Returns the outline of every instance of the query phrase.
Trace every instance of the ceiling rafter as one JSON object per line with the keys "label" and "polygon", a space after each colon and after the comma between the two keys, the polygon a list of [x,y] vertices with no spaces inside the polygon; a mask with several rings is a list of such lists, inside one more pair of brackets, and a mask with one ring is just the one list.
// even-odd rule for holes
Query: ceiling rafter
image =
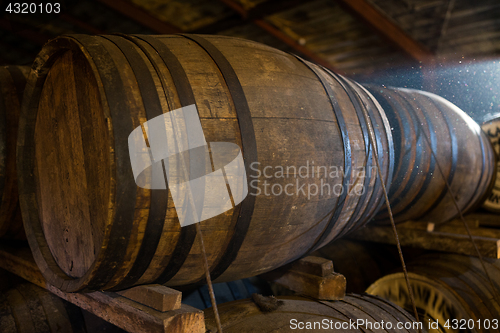
{"label": "ceiling rafter", "polygon": [[[311,50],[304,46],[300,44],[294,39],[289,36],[271,24],[260,18],[258,19],[252,18],[250,21],[286,44],[299,53],[303,55],[312,61],[329,69],[338,73],[342,73],[333,66],[333,65]],[[238,3],[232,0],[218,0],[225,4],[236,12],[244,19],[249,18],[249,12]]]}
{"label": "ceiling rafter", "polygon": [[196,29],[190,32],[195,33],[201,33],[214,34],[229,29],[246,24],[254,20],[259,19],[279,13],[309,2],[310,0],[305,1],[303,0],[268,0],[258,4],[250,9],[241,11],[242,7],[233,7],[233,3],[227,5],[234,10],[238,14],[231,15],[226,18]]}
{"label": "ceiling rafter", "polygon": [[405,31],[366,0],[337,0],[343,7],[370,26],[380,35],[387,39],[393,44],[412,58],[418,61],[425,62],[433,61],[434,54],[428,49],[426,47],[415,40]]}
{"label": "ceiling rafter", "polygon": [[152,14],[128,0],[97,0],[114,10],[130,18],[134,21],[152,30],[161,34],[170,34],[179,33],[183,30],[169,23],[163,21],[152,15]]}

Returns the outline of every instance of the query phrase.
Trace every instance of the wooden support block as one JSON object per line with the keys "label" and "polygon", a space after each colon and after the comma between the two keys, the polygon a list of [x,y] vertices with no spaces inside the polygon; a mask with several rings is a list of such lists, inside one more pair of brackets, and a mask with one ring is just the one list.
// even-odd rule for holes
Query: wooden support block
{"label": "wooden support block", "polygon": [[346,280],[343,275],[334,272],[327,276],[323,277],[301,272],[293,271],[289,271],[274,281],[274,282],[300,294],[306,295],[321,300],[340,300],[345,297],[346,287]]}
{"label": "wooden support block", "polygon": [[294,271],[307,273],[321,277],[325,277],[332,274],[334,271],[333,262],[330,260],[324,258],[312,256],[308,256],[293,263],[290,269]]}
{"label": "wooden support block", "polygon": [[117,292],[117,294],[162,312],[173,310],[181,309],[182,292],[157,284],[153,285],[138,286],[129,289]]}
{"label": "wooden support block", "polygon": [[[135,301],[119,294],[111,292],[65,293],[46,282],[34,261],[29,248],[15,248],[0,246],[0,267],[29,281],[76,305],[131,333],[141,333],[145,332],[160,333],[194,332],[205,333],[204,311],[182,304],[178,307],[174,301],[175,310],[162,312],[140,302],[150,303],[147,301],[139,301],[140,297]],[[149,292],[155,293],[156,286],[152,285]],[[164,290],[160,290],[159,294],[165,294]],[[134,297],[135,291],[129,294]],[[179,297],[173,293],[175,299]],[[147,289],[151,286],[143,286]]]}
{"label": "wooden support block", "polygon": [[333,265],[332,261],[324,258],[310,256],[301,259],[291,264],[268,273],[262,275],[263,278],[271,281],[297,293],[309,296],[322,300],[340,300],[345,297],[346,287],[346,280],[344,276],[333,271]]}

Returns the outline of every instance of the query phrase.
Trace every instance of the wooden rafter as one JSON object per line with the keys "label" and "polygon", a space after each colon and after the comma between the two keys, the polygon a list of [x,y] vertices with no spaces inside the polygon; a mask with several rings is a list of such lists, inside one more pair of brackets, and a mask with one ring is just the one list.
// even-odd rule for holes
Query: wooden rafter
{"label": "wooden rafter", "polygon": [[433,57],[433,53],[410,36],[402,29],[385,15],[382,13],[366,0],[338,0],[342,5],[352,13],[377,31],[381,35],[387,39],[411,57],[418,61],[427,62]]}
{"label": "wooden rafter", "polygon": [[102,3],[116,11],[130,18],[134,21],[152,30],[161,34],[170,34],[182,32],[180,28],[176,27],[173,25],[163,21],[152,15],[147,11],[136,5],[128,0],[98,0]]}
{"label": "wooden rafter", "polygon": [[232,4],[227,3],[227,5],[233,9],[236,13],[228,17],[192,31],[192,33],[203,33],[214,34],[224,30],[243,25],[254,20],[260,19],[277,13],[282,12],[308,2],[303,0],[267,0],[267,1],[260,3],[253,7],[245,11],[241,11],[241,6],[233,8]]}
{"label": "wooden rafter", "polygon": [[[299,53],[303,55],[312,61],[329,69],[338,73],[340,73],[340,71],[336,69],[327,61],[318,55],[314,52],[300,44],[292,38],[271,24],[262,19],[256,19],[254,18],[250,20],[252,22],[267,32],[280,40],[286,44]],[[232,0],[218,0],[225,4],[236,12],[244,19],[249,17],[248,11],[244,8],[238,3]]]}

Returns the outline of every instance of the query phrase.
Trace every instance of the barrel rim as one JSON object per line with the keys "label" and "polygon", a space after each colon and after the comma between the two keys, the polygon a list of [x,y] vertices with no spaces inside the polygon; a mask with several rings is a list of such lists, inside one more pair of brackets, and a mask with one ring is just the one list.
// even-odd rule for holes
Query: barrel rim
{"label": "barrel rim", "polygon": [[[108,216],[100,251],[91,266],[82,277],[76,278],[69,276],[60,268],[52,254],[45,238],[40,218],[36,190],[35,163],[35,128],[38,111],[38,104],[45,80],[54,62],[67,51],[75,51],[83,53],[94,73],[101,99],[101,104],[105,119],[110,117],[110,112],[103,86],[102,80],[98,73],[97,68],[92,58],[85,48],[83,44],[79,42],[76,35],[64,35],[55,38],[46,43],[34,61],[31,72],[28,77],[20,115],[17,148],[17,166],[19,193],[19,199],[26,236],[36,263],[47,282],[63,290],[72,292],[81,290],[89,286],[95,272],[99,270],[108,244],[107,240],[111,232],[110,226],[115,218],[116,212],[112,205],[109,205]],[[110,157],[109,162],[110,174],[114,174],[115,169],[113,124],[108,121],[108,144]],[[111,181],[108,202],[114,202],[116,185]]]}

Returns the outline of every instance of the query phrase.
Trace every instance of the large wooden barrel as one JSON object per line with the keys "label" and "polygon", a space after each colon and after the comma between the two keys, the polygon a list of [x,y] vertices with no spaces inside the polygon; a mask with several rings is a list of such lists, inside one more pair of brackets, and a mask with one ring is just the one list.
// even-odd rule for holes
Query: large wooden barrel
{"label": "large wooden barrel", "polygon": [[[398,306],[374,296],[350,294],[340,301],[317,301],[312,299],[294,296],[278,297],[274,301],[260,297],[244,300],[230,302],[218,305],[223,332],[285,332],[289,331],[310,332],[322,332],[326,331],[345,332],[418,332],[417,322],[411,315]],[[205,320],[207,332],[217,332],[217,329],[212,308],[205,309]]]}
{"label": "large wooden barrel", "polygon": [[500,116],[498,115],[486,120],[481,126],[482,130],[486,133],[486,135],[489,139],[497,156],[496,173],[496,179],[493,187],[485,200],[481,206],[488,210],[496,213],[500,213],[500,159],[497,158],[500,156]]}
{"label": "large wooden barrel", "polygon": [[0,271],[0,279],[9,281],[9,285],[0,284],[0,332],[5,333],[66,333],[75,332],[82,333],[107,332],[124,333],[124,331],[113,325],[93,315],[37,286],[30,283],[17,281],[4,271]]}
{"label": "large wooden barrel", "polygon": [[[489,281],[478,258],[457,255],[441,254],[436,254],[422,257],[408,266],[410,281],[414,294],[418,312],[424,322],[438,322],[437,328],[428,331],[433,332],[498,332],[500,328],[500,303],[498,297],[500,290],[500,260],[486,259],[486,266],[496,290],[496,295]],[[412,308],[409,297],[403,273],[396,273],[384,277],[377,281],[368,288],[367,292],[384,298],[408,310]],[[449,327],[445,327],[448,320]]]}
{"label": "large wooden barrel", "polygon": [[16,170],[16,148],[18,125],[21,108],[21,104],[27,76],[29,72],[29,67],[19,66],[5,66],[0,68],[0,237],[9,238],[25,238],[19,206]]}
{"label": "large wooden barrel", "polygon": [[[395,165],[393,182],[389,195],[392,211],[396,221],[424,219],[435,222],[440,222],[449,220],[458,215],[452,195],[456,198],[459,207],[463,212],[474,208],[482,202],[493,182],[496,173],[494,152],[488,140],[477,123],[455,105],[441,97],[431,93],[409,89],[368,86],[370,91],[383,107],[391,125],[393,132],[395,155]],[[382,209],[378,215],[378,219],[387,220],[388,214],[386,209]],[[451,194],[446,185],[446,180],[450,186]]]}
{"label": "large wooden barrel", "polygon": [[[181,228],[170,191],[145,189],[136,185],[130,160],[128,144],[129,134],[148,120],[184,106],[196,104],[206,142],[228,142],[238,145],[242,152],[250,192],[243,202],[222,214],[201,222],[209,265],[214,282],[234,280],[266,272],[298,258],[371,219],[382,204],[381,181],[389,185],[392,174],[392,140],[388,122],[379,106],[362,87],[297,57],[258,43],[229,37],[188,35],[162,36],[97,36],[75,35],[56,38],[45,45],[35,61],[24,100],[18,145],[20,199],[27,236],[37,264],[49,282],[65,291],[88,289],[119,289],[146,283],[158,283],[172,286],[185,285],[205,281],[199,243],[194,225]],[[371,121],[377,135],[376,143],[383,179],[378,178],[372,147],[369,143],[367,121]],[[367,110],[370,120],[365,119],[363,109]],[[206,157],[204,164],[211,166],[210,158]]]}

